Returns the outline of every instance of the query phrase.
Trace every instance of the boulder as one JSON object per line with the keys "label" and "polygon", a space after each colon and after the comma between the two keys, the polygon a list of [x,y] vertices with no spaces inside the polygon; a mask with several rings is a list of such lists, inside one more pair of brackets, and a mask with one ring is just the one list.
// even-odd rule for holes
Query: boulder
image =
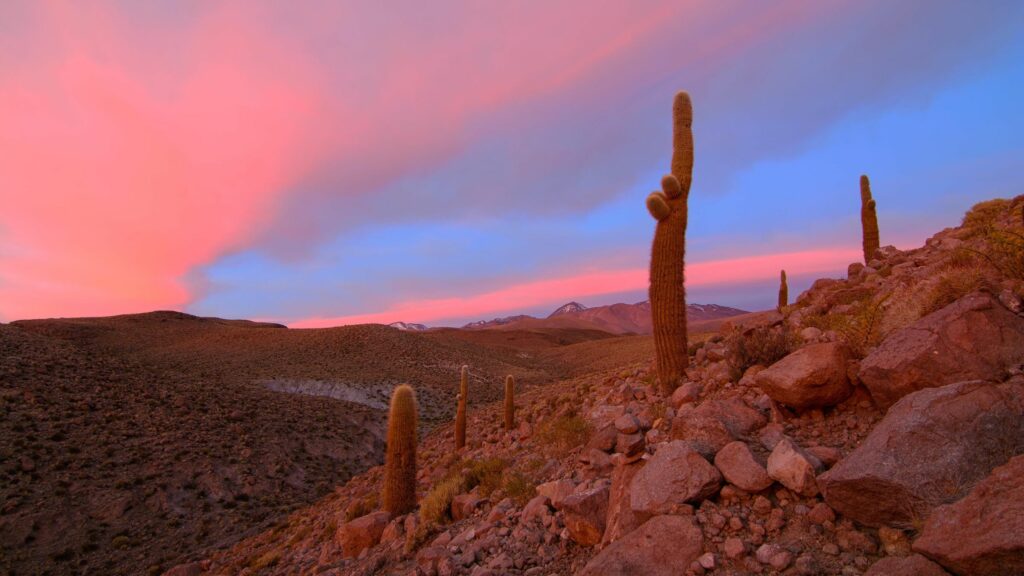
{"label": "boulder", "polygon": [[799,448],[790,439],[786,438],[778,442],[769,457],[767,468],[768,476],[777,481],[790,490],[807,497],[817,496],[819,490],[816,481],[816,469],[820,464],[815,458]]}
{"label": "boulder", "polygon": [[975,486],[966,497],[954,503],[936,508],[928,518],[919,538],[913,544],[914,550],[932,558],[954,573],[983,576],[1009,574],[1024,574],[1024,456],[1016,456],[1004,465],[994,469],[990,475]]}
{"label": "boulder", "polygon": [[636,434],[640,429],[639,421],[634,415],[627,413],[616,418],[613,424],[618,432],[622,434]]}
{"label": "boulder", "polygon": [[1008,368],[1024,363],[1024,319],[1007,310],[998,300],[986,294],[973,293],[945,307],[890,335],[861,362],[859,377],[880,407],[887,408],[904,396],[917,390],[970,380],[1001,381]]}
{"label": "boulder", "polygon": [[776,401],[799,410],[832,406],[846,399],[852,393],[852,387],[847,374],[847,363],[850,358],[849,348],[844,344],[837,341],[804,346],[775,363],[757,375],[755,382],[770,397]]}
{"label": "boulder", "polygon": [[546,496],[542,495],[538,495],[534,497],[525,505],[521,514],[521,521],[525,523],[535,519],[543,521],[545,517],[551,514],[550,506],[551,500]]}
{"label": "boulder", "polygon": [[691,564],[699,558],[703,550],[703,534],[692,516],[665,515],[653,517],[631,533],[609,545],[591,559],[579,574],[583,576],[620,576],[624,575],[673,576],[686,573]]}
{"label": "boulder", "polygon": [[747,444],[741,441],[734,441],[721,449],[715,456],[714,463],[727,481],[747,492],[758,492],[767,488],[773,483],[764,466],[755,459]]}
{"label": "boulder", "polygon": [[673,513],[676,509],[689,502],[695,502],[709,497],[717,493],[721,482],[721,473],[685,442],[677,440],[661,445],[655,454],[633,479],[630,485],[630,505],[634,513],[645,519],[653,515]]}
{"label": "boulder", "polygon": [[574,494],[565,499],[562,504],[565,524],[571,538],[582,546],[594,546],[600,542],[605,531],[610,492],[610,488],[606,483],[598,487]]}
{"label": "boulder", "polygon": [[672,394],[670,398],[670,403],[672,407],[677,409],[685,404],[696,402],[699,398],[703,387],[699,383],[693,382],[686,382],[677,388]]}
{"label": "boulder", "polygon": [[548,497],[552,506],[556,509],[561,509],[563,501],[575,492],[576,486],[572,480],[564,478],[541,484],[536,487],[537,494]]}
{"label": "boulder", "polygon": [[458,495],[454,497],[451,506],[451,510],[452,518],[457,521],[471,516],[486,500],[472,493]]}
{"label": "boulder", "polygon": [[695,407],[691,404],[683,405],[678,411],[672,423],[671,438],[688,441],[694,449],[711,458],[728,443],[738,439],[744,439],[767,424],[765,416],[758,411],[746,405],[741,399],[734,399],[709,401]]}
{"label": "boulder", "polygon": [[343,558],[355,558],[365,549],[371,548],[379,543],[384,530],[390,519],[390,513],[383,511],[377,511],[352,520],[339,527],[336,536],[337,544],[342,548]]}
{"label": "boulder", "polygon": [[911,555],[900,557],[888,557],[875,562],[863,576],[948,576],[947,572],[938,565],[920,555]]}
{"label": "boulder", "polygon": [[603,545],[616,541],[636,528],[641,523],[630,507],[630,484],[640,470],[644,466],[643,462],[619,464],[613,468],[605,531],[601,541]]}
{"label": "boulder", "polygon": [[964,496],[974,484],[1012,456],[1024,452],[1024,377],[1000,384],[972,381],[921,390],[899,400],[855,450],[826,473],[818,477],[818,483],[829,505],[843,515],[869,526],[887,525],[908,528],[925,519],[936,506],[953,502]]}

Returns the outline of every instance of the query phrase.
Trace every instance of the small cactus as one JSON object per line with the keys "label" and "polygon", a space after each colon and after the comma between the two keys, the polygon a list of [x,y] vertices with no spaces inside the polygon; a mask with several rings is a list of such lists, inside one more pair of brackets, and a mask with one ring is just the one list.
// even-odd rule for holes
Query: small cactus
{"label": "small cactus", "polygon": [[782,270],[780,277],[780,286],[778,296],[778,309],[781,310],[787,306],[788,306],[788,289],[787,278],[785,270]]}
{"label": "small cactus", "polygon": [[672,174],[662,178],[662,191],[651,193],[647,199],[647,208],[657,222],[652,248],[649,295],[654,329],[657,374],[662,392],[668,396],[683,380],[688,362],[687,327],[685,288],[685,235],[688,217],[687,203],[692,179],[693,157],[692,106],[689,95],[684,91],[676,95],[673,107],[673,156],[671,164]]}
{"label": "small cactus", "polygon": [[514,377],[511,375],[507,375],[505,382],[504,411],[504,426],[505,430],[512,430],[515,425],[514,383]]}
{"label": "small cactus", "polygon": [[461,377],[460,390],[458,398],[457,410],[455,428],[455,446],[456,450],[462,449],[465,445],[466,439],[466,424],[467,410],[468,388],[468,366],[463,365],[461,369]]}
{"label": "small cactus", "polygon": [[417,465],[416,458],[417,436],[417,405],[414,389],[404,383],[394,390],[391,400],[388,424],[383,493],[383,508],[393,516],[405,514],[413,510],[416,505],[416,485]]}
{"label": "small cactus", "polygon": [[869,179],[867,175],[862,175],[860,179],[862,235],[863,248],[865,264],[868,264],[874,257],[880,246],[879,229],[877,220],[876,205],[872,197]]}

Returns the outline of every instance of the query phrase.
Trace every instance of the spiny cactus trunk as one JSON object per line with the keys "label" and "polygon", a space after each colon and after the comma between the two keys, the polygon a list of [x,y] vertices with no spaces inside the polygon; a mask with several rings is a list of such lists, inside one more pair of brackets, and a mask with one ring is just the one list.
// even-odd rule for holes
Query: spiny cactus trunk
{"label": "spiny cactus trunk", "polygon": [[392,396],[389,413],[383,491],[383,508],[393,516],[405,514],[416,508],[416,484],[417,464],[416,459],[417,437],[417,409],[415,393],[411,387],[403,384],[395,389]]}
{"label": "spiny cactus trunk", "polygon": [[514,380],[513,375],[507,375],[505,382],[504,411],[504,424],[505,430],[511,430],[515,427]]}
{"label": "spiny cactus trunk", "polygon": [[467,410],[468,388],[468,366],[463,366],[461,370],[461,377],[460,390],[458,400],[455,428],[455,447],[457,450],[461,449],[465,446],[466,438],[466,424]]}
{"label": "spiny cactus trunk", "polygon": [[780,285],[778,297],[778,309],[781,310],[787,306],[788,306],[788,289],[787,278],[785,270],[782,270],[780,277]]}
{"label": "spiny cactus trunk", "polygon": [[867,264],[873,259],[880,246],[879,229],[877,220],[876,205],[872,197],[869,180],[866,175],[862,175],[860,179],[860,187],[862,207],[861,210],[863,249],[865,264]]}
{"label": "spiny cactus trunk", "polygon": [[661,391],[668,396],[684,379],[688,361],[687,326],[685,290],[685,235],[688,216],[687,203],[692,177],[693,157],[692,108],[689,95],[681,91],[675,98],[674,107],[672,174],[662,180],[662,192],[652,193],[647,200],[647,207],[654,218],[658,221],[652,246],[649,296],[651,305],[656,353],[656,368]]}

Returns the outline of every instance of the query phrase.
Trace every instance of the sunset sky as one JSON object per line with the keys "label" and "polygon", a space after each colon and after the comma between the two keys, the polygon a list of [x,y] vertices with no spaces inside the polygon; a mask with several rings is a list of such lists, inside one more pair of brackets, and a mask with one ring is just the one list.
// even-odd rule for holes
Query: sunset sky
{"label": "sunset sky", "polygon": [[200,315],[280,321],[296,327],[398,321],[445,325],[518,313],[546,313],[570,299],[589,305],[645,300],[649,250],[654,224],[643,203],[669,165],[672,96],[683,88],[693,96],[696,156],[688,237],[688,301],[760,309],[773,307],[779,268],[787,269],[794,296],[817,277],[841,274],[860,254],[858,176],[871,175],[883,243],[910,248],[959,219],[978,200],[1024,194],[1024,3],[1017,0],[642,1],[282,2],[6,0],[0,3],[0,321],[39,317],[107,315],[173,308]]}

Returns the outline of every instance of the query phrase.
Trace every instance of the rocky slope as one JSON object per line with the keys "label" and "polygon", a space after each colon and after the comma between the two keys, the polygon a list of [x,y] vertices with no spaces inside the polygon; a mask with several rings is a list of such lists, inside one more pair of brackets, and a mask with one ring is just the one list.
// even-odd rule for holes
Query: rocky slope
{"label": "rocky slope", "polygon": [[157,574],[177,563],[265,530],[294,510],[318,500],[352,476],[382,461],[384,408],[395,382],[418,382],[425,429],[448,418],[458,369],[464,362],[472,367],[474,404],[499,399],[501,379],[510,372],[529,388],[574,374],[573,355],[548,355],[551,351],[611,335],[585,331],[505,332],[493,337],[488,330],[470,334],[405,332],[379,325],[317,330],[290,330],[278,325],[194,317],[174,311],[106,318],[22,321],[0,326],[0,574]]}
{"label": "rocky slope", "polygon": [[1024,537],[1020,478],[1024,456],[1024,198],[980,204],[966,216],[964,226],[940,232],[917,250],[882,249],[868,265],[851,264],[847,279],[819,280],[789,308],[726,325],[721,334],[693,344],[689,380],[666,399],[654,393],[648,360],[579,376],[517,395],[519,428],[503,432],[497,405],[471,409],[469,445],[461,452],[454,451],[450,424],[436,429],[420,442],[419,512],[396,518],[375,510],[381,470],[377,467],[343,485],[318,504],[297,512],[270,530],[201,561],[176,567],[171,575],[225,574],[610,575],[630,574],[973,575],[1024,573]]}

